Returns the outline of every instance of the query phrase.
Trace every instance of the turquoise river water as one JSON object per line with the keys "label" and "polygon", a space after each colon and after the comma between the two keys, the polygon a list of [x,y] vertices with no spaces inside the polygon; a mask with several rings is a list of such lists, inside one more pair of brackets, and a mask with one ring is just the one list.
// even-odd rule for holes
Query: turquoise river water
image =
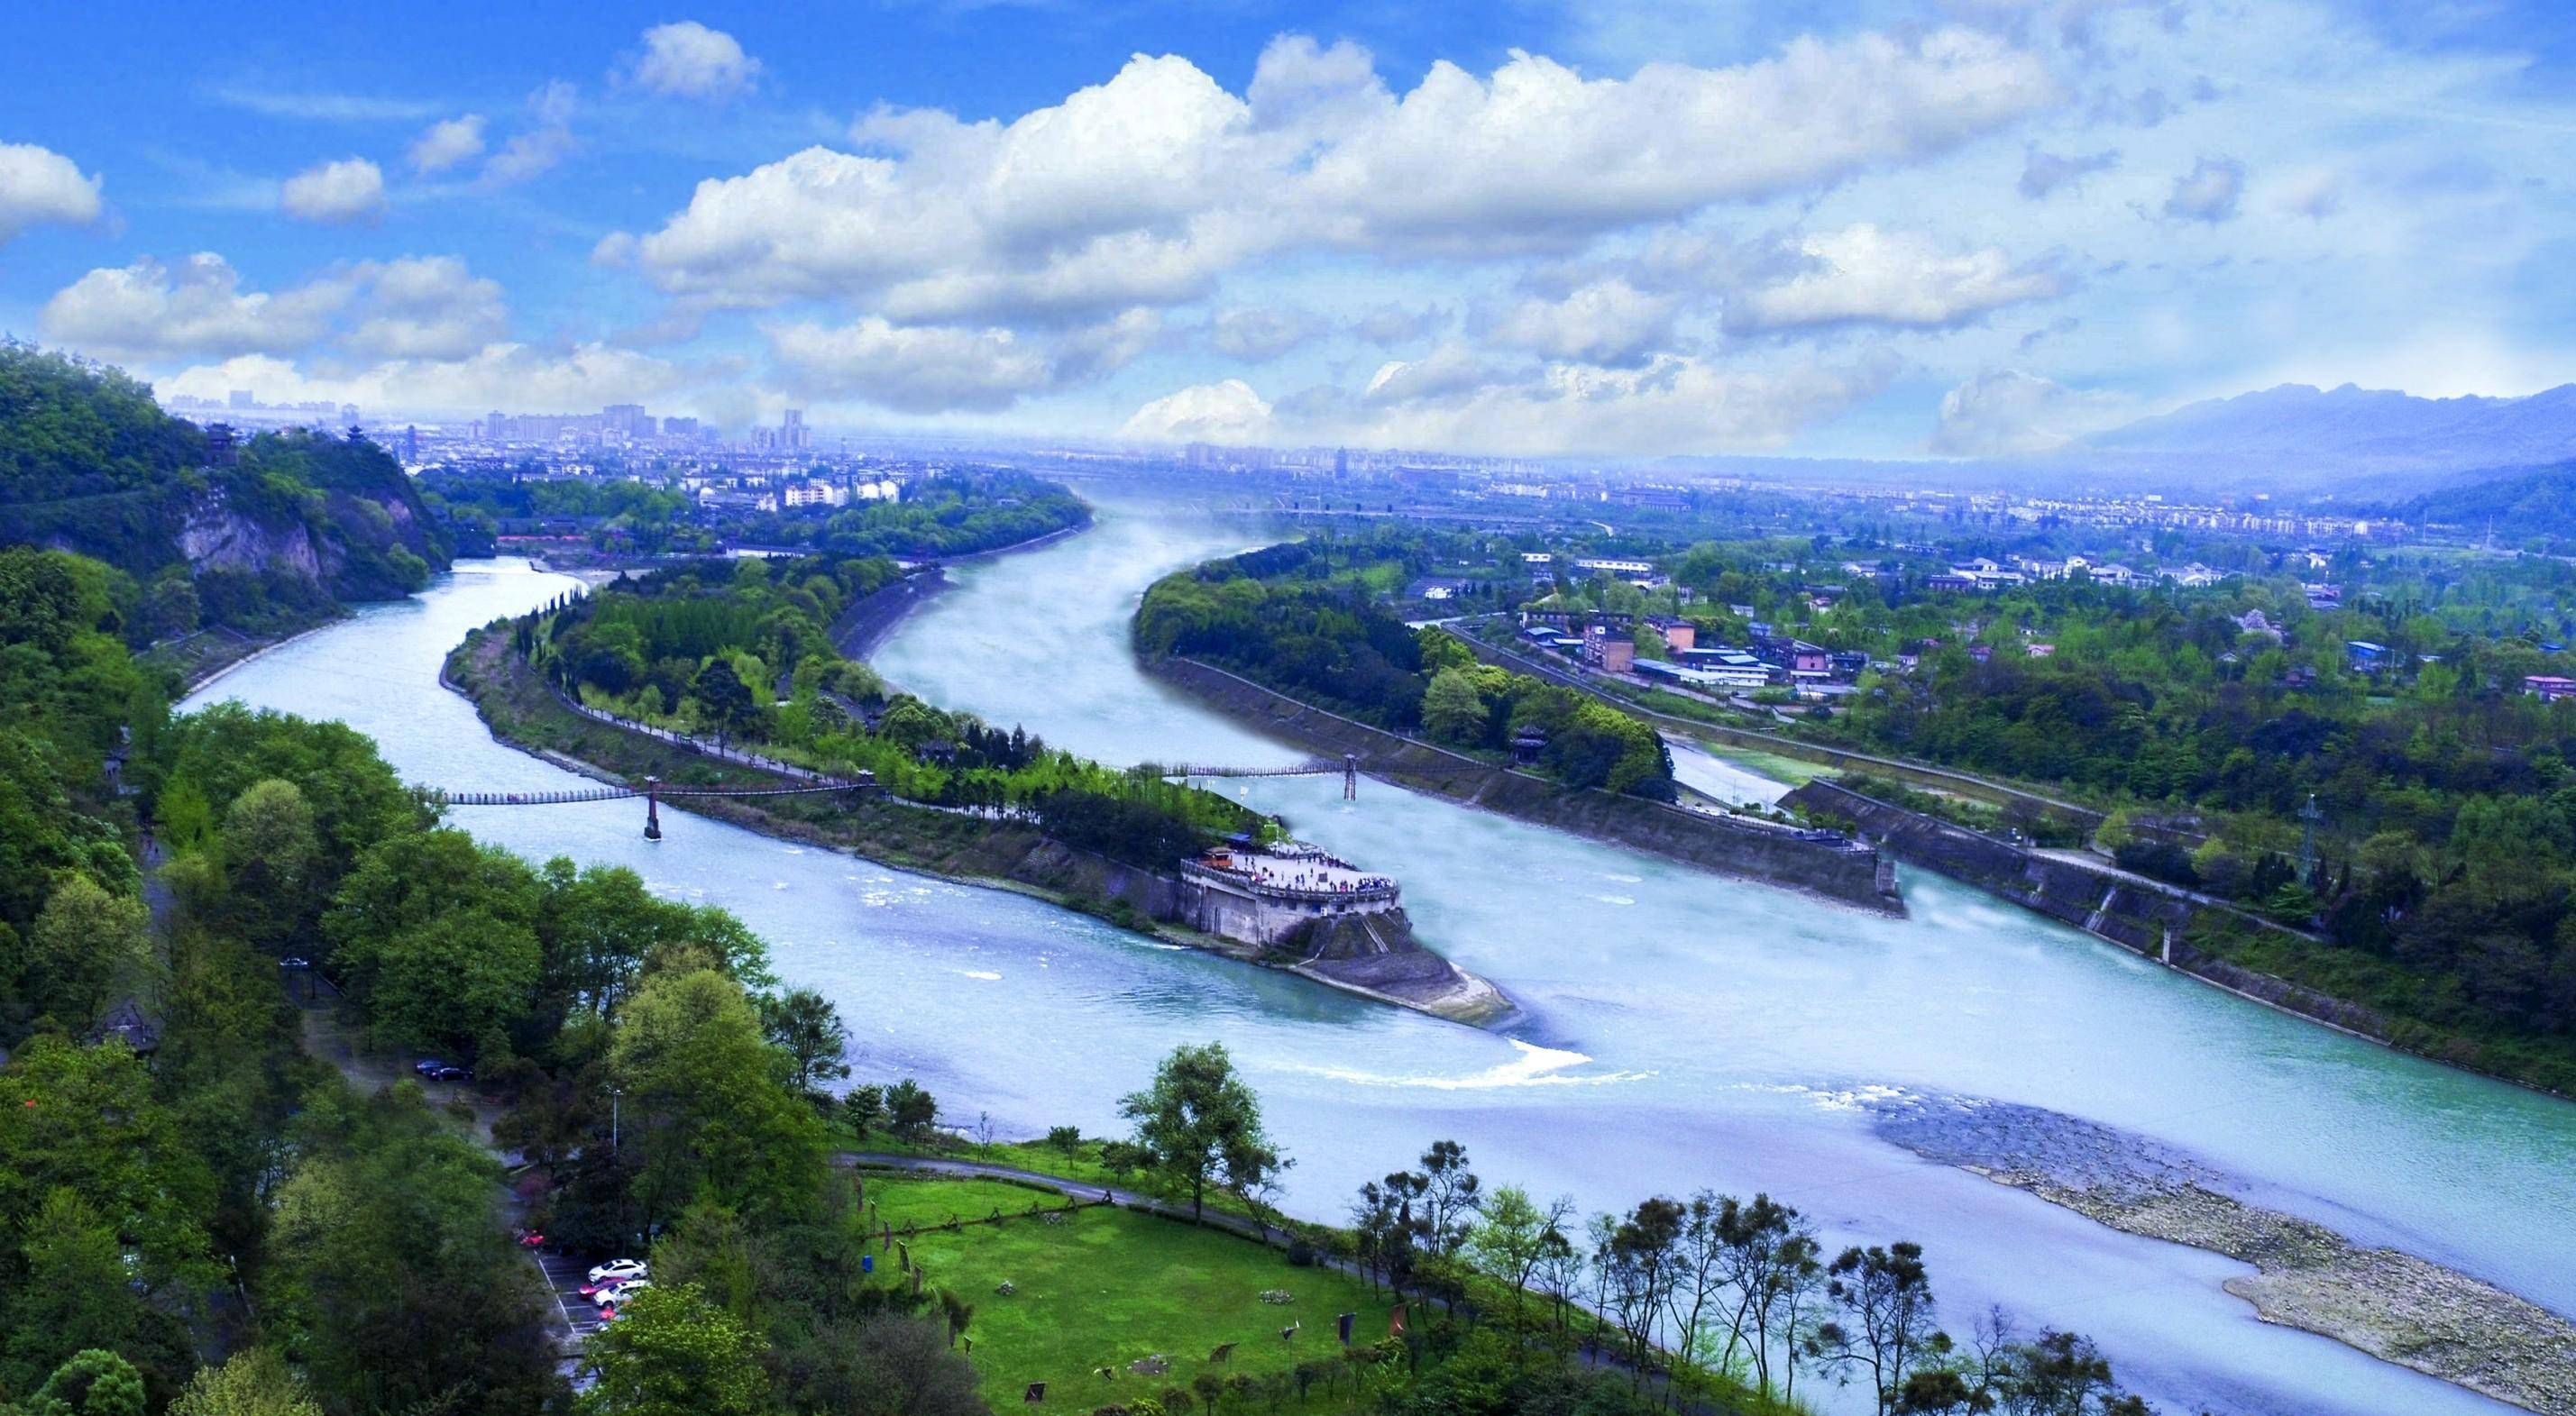
{"label": "turquoise river water", "polygon": [[[779,973],[834,997],[852,1027],[862,1077],[919,1076],[955,1121],[986,1114],[1005,1135],[1066,1123],[1113,1131],[1115,1103],[1177,1042],[1222,1038],[1262,1094],[1271,1129],[1296,1161],[1286,1180],[1291,1212],[1337,1220],[1359,1181],[1407,1164],[1433,1138],[1462,1140],[1485,1176],[1608,1210],[1657,1192],[1767,1190],[1815,1217],[1833,1241],[1920,1240],[1954,1330],[1999,1301],[2022,1320],[2088,1332],[2164,1410],[2264,1413],[2501,1413],[2508,1408],[2312,1335],[2265,1324],[2219,1285],[2248,1269],[2215,1255],[2123,1234],[1879,1139],[1872,1116],[1904,1098],[1992,1100],[2045,1108],[2174,1149],[2234,1178],[2247,1197],[2468,1271],[2564,1313],[2576,1312],[2576,1107],[2379,1049],[2231,997],[1976,892],[1915,871],[1903,880],[1911,917],[1884,920],[1369,783],[1347,804],[1337,778],[1239,783],[1245,797],[1346,858],[1400,878],[1420,937],[1507,991],[1524,1010],[1506,1029],[1480,1031],[1349,998],[1293,978],[1150,941],[1018,895],[938,881],[670,812],[664,842],[646,843],[633,803],[456,810],[455,823],[524,854],[630,865],[671,896],[725,905],[770,940]],[[1126,622],[1144,585],[1167,570],[1261,542],[1259,527],[1170,508],[1109,506],[1088,534],[951,571],[960,584],[896,631],[876,661],[901,686],[1109,761],[1269,762],[1299,757],[1142,678],[1126,650]],[[467,704],[436,685],[438,663],[471,627],[533,607],[573,582],[509,560],[465,563],[426,592],[272,651],[200,693],[346,721],[371,734],[407,779],[457,790],[535,790],[566,785],[569,775],[492,741]]]}

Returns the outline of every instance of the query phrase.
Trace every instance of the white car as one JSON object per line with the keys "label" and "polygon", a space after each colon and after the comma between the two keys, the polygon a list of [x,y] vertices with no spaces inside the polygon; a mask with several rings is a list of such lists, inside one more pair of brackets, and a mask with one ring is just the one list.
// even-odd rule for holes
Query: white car
{"label": "white car", "polygon": [[592,1285],[613,1284],[646,1277],[648,1273],[647,1262],[631,1259],[617,1259],[597,1265],[588,1271],[587,1282]]}
{"label": "white car", "polygon": [[649,1280],[639,1278],[602,1288],[592,1295],[593,1304],[603,1309],[621,1306],[635,1295],[652,1287]]}

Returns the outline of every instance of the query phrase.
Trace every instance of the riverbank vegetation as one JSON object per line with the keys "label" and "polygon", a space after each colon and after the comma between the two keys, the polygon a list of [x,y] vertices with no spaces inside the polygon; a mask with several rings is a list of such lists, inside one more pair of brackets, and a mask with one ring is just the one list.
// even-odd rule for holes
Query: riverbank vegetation
{"label": "riverbank vegetation", "polygon": [[1375,726],[1468,750],[1502,755],[1526,738],[1535,765],[1569,788],[1595,787],[1669,801],[1675,794],[1668,755],[1651,727],[1576,691],[1477,663],[1468,650],[1439,628],[1413,629],[1392,609],[1392,595],[1426,554],[1402,536],[1382,535],[1365,539],[1289,543],[1212,562],[1165,578],[1148,589],[1135,619],[1134,647],[1148,657],[1178,654],[1216,664],[1280,692]]}
{"label": "riverbank vegetation", "polygon": [[148,386],[113,368],[15,343],[0,343],[0,541],[72,549],[113,566],[138,585],[128,617],[138,643],[177,638],[210,626],[268,635],[315,622],[347,601],[393,598],[421,588],[451,558],[453,546],[395,460],[362,436],[309,431],[261,434],[219,454],[197,426],[162,413]]}
{"label": "riverbank vegetation", "polygon": [[1020,726],[1006,731],[888,688],[866,664],[841,657],[830,631],[852,604],[892,583],[900,571],[884,557],[822,556],[792,559],[694,562],[666,568],[562,604],[513,626],[514,644],[563,691],[622,718],[758,750],[827,772],[872,774],[877,784],[908,801],[973,812],[1024,814],[1063,843],[1150,868],[1165,868],[1233,834],[1277,834],[1279,825],[1221,796],[1166,780],[1152,771],[1112,768],[1052,747]]}
{"label": "riverbank vegetation", "polygon": [[[829,1002],[776,981],[761,942],[723,912],[661,899],[629,870],[524,861],[451,829],[349,728],[227,704],[167,722],[168,681],[136,666],[100,623],[102,571],[18,552],[0,586],[11,748],[0,954],[18,1010],[0,1028],[0,1400],[29,1412],[514,1413],[980,1413],[1031,1372],[1166,1356],[1171,1382],[1099,1388],[1122,1411],[1648,1412],[1684,1400],[1754,1416],[1782,1410],[1795,1380],[1866,1379],[1884,1410],[1967,1410],[2018,1357],[1976,1367],[1930,1333],[1930,1293],[1910,1245],[1824,1258],[1793,1212],[1702,1197],[1573,1224],[1572,1209],[1487,1190],[1452,1144],[1363,1189],[1349,1229],[1286,1224],[1273,1208],[1283,1156],[1222,1047],[1183,1048],[1123,1106],[1134,1133],[1093,1153],[1119,1183],[1222,1196],[1287,1247],[1116,1211],[911,1235],[919,1280],[885,1265],[885,1218],[831,1162],[836,1140],[883,1128],[918,1146],[937,1134],[937,1102],[912,1080],[852,1072],[849,1035]],[[649,1256],[655,1284],[582,1354],[597,1383],[571,1399],[559,1373],[558,1306],[512,1232],[581,1254]],[[1737,1297],[1730,1235],[1760,1234],[1760,1253],[1788,1243],[1804,1327]],[[472,1073],[466,1082],[415,1080],[399,1064],[425,1051]],[[319,1009],[339,1012],[360,1049],[317,1051]],[[1347,1356],[1323,1356],[1338,1312],[1362,1315]],[[1247,1329],[1223,1361],[1190,1350],[1221,1327]],[[2108,1369],[2070,1338],[2071,1359],[2098,1396]],[[1783,1324],[1716,1336],[1720,1308]],[[1048,1380],[1067,1395],[1098,1379],[1085,1366]]]}
{"label": "riverbank vegetation", "polygon": [[[419,479],[429,502],[441,515],[486,543],[499,532],[543,528],[576,528],[597,547],[657,555],[709,554],[729,545],[810,549],[839,558],[884,556],[915,560],[957,557],[994,551],[1090,524],[1090,509],[1062,484],[1011,471],[945,471],[902,483],[897,496],[765,511],[723,503],[702,504],[679,485],[677,475],[640,471],[625,477],[578,478],[545,476],[534,466],[510,470],[436,468]],[[701,475],[723,477],[721,466]]]}
{"label": "riverbank vegetation", "polygon": [[[2257,959],[2233,936],[2194,941],[2230,958],[2377,1011],[2409,1048],[2560,1091],[2576,1091],[2576,744],[2576,697],[2544,697],[2528,680],[2576,671],[2559,642],[2576,570],[2557,562],[2479,558],[2432,550],[2268,553],[2242,541],[2167,538],[2123,568],[2101,555],[2045,578],[1958,589],[1948,561],[1972,548],[2026,557],[2071,535],[2043,528],[2009,544],[1984,531],[1902,548],[1879,535],[1698,541],[1508,537],[1394,525],[1243,556],[1158,584],[1138,619],[1140,643],[1175,647],[1338,710],[1457,742],[1493,725],[1501,696],[1460,675],[1434,695],[1438,640],[1404,639],[1398,614],[1433,608],[1392,588],[1481,575],[1522,581],[1524,608],[1626,615],[1642,652],[1662,652],[1649,612],[1691,623],[1699,645],[1746,642],[1756,632],[1853,657],[1844,690],[1774,729],[1831,746],[1976,773],[2086,804],[2104,816],[2097,831],[2019,807],[1992,821],[1971,803],[1934,801],[1935,814],[2072,846],[2086,833],[2123,868],[2236,904],[2317,936],[2263,938]],[[1655,566],[1644,576],[1573,573],[1576,550]],[[2131,579],[2190,557],[2196,583]]]}

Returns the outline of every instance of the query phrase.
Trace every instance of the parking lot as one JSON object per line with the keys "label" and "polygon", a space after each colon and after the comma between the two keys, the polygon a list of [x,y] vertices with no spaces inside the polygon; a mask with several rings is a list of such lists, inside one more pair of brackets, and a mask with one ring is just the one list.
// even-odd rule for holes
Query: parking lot
{"label": "parking lot", "polygon": [[531,1255],[544,1274],[560,1313],[567,1351],[576,1348],[582,1339],[602,1325],[590,1298],[579,1291],[586,1280],[587,1262],[577,1258],[539,1251]]}

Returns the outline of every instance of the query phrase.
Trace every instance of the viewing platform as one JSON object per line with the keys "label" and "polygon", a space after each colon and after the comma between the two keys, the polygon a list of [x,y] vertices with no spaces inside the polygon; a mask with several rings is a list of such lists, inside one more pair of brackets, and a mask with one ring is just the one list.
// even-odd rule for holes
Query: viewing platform
{"label": "viewing platform", "polygon": [[1264,899],[1311,905],[1395,904],[1400,900],[1400,886],[1390,877],[1365,872],[1309,846],[1269,852],[1220,848],[1182,866],[1185,875],[1204,877]]}

